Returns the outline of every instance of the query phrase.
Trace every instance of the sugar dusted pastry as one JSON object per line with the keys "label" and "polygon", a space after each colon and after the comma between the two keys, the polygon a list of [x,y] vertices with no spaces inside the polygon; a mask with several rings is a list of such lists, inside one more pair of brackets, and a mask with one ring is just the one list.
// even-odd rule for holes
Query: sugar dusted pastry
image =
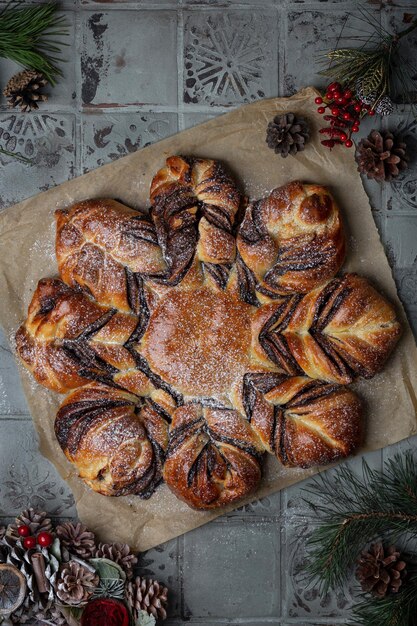
{"label": "sugar dusted pastry", "polygon": [[16,348],[23,362],[41,384],[67,395],[58,412],[54,427],[60,447],[89,487],[104,495],[116,496],[128,494],[149,498],[163,479],[176,496],[198,510],[227,506],[252,495],[261,481],[263,455],[272,454],[286,467],[308,467],[330,463],[350,455],[361,443],[363,430],[362,403],[346,385],[358,376],[371,377],[384,366],[401,333],[394,309],[365,279],[351,273],[335,277],[345,256],[345,243],[339,210],[329,191],[319,186],[292,182],[272,192],[267,198],[249,205],[244,213],[238,187],[221,163],[212,160],[172,156],[155,176],[150,187],[151,211],[136,211],[112,200],[90,199],[57,211],[57,255],[60,278],[41,279],[29,305],[28,316],[16,333]]}

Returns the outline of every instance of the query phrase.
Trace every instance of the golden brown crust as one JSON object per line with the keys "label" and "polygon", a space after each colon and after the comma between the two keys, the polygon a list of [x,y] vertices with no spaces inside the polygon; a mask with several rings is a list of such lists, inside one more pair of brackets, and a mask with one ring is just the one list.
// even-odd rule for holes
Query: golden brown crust
{"label": "golden brown crust", "polygon": [[305,293],[315,288],[334,276],[340,268],[345,258],[345,240],[340,213],[334,199],[326,188],[316,185],[305,185],[297,180],[272,191],[269,196],[248,206],[238,233],[237,243],[240,256],[247,269],[253,276],[252,289],[256,291],[262,300],[276,297],[281,294]]}
{"label": "golden brown crust", "polygon": [[366,279],[355,274],[345,274],[302,297],[296,296],[260,307],[254,319],[252,329],[253,352],[258,362],[264,364],[272,362],[289,374],[294,375],[303,372],[312,378],[348,384],[358,375],[369,379],[381,370],[401,335],[401,326],[391,305]]}
{"label": "golden brown crust", "polygon": [[75,204],[68,208],[56,211],[57,234],[56,239],[56,253],[60,275],[65,282],[72,287],[79,286],[91,294],[101,303],[118,309],[122,311],[140,313],[140,294],[143,282],[141,276],[164,276],[168,270],[159,245],[155,229],[148,215],[129,208],[116,201],[108,199],[92,199]]}
{"label": "golden brown crust", "polygon": [[254,490],[261,479],[260,458],[263,452],[259,439],[244,418],[235,411],[228,410],[204,408],[197,404],[188,404],[175,410],[170,431],[169,442],[163,475],[168,487],[181,499],[191,506],[198,509],[211,509],[223,506],[240,499]]}
{"label": "golden brown crust", "polygon": [[53,390],[63,393],[80,386],[93,379],[105,381],[111,384],[119,371],[127,371],[136,367],[135,359],[126,346],[131,336],[137,336],[140,332],[140,321],[136,316],[125,314],[98,304],[81,291],[73,290],[58,279],[42,279],[39,283],[29,306],[27,319],[16,333],[16,346],[18,354],[26,366],[40,383]]}
{"label": "golden brown crust", "polygon": [[166,160],[166,166],[157,172],[152,181],[150,192],[152,207],[152,215],[164,254],[170,262],[169,284],[179,284],[189,269],[195,254],[208,273],[212,274],[223,288],[232,262],[235,258],[235,238],[232,232],[236,214],[240,204],[240,195],[235,184],[218,161],[177,156],[172,156]]}
{"label": "golden brown crust", "polygon": [[246,374],[243,387],[243,400],[247,416],[253,429],[259,436],[266,450],[275,455],[286,466],[307,468],[316,465],[324,465],[346,457],[361,444],[363,431],[361,402],[358,397],[346,387],[313,380],[306,377],[288,377],[277,374]]}
{"label": "golden brown crust", "polygon": [[238,237],[238,255],[235,246],[235,223],[240,201],[238,189],[217,161],[173,156],[152,180],[150,214],[140,213],[111,200],[88,200],[57,212],[57,254],[61,279],[41,279],[29,307],[28,317],[15,336],[18,355],[40,383],[63,394],[74,389],[60,407],[54,426],[60,445],[81,476],[94,490],[106,495],[136,494],[148,498],[163,476],[171,490],[193,508],[210,509],[228,505],[251,493],[260,482],[262,453],[274,454],[284,465],[302,467],[332,462],[351,453],[362,441],[361,403],[354,393],[340,385],[359,375],[370,377],[380,370],[399,337],[400,327],[392,307],[365,280],[353,274],[331,279],[344,259],[344,238],[339,212],[330,194],[322,187],[294,182],[273,191],[269,197],[248,206]]}
{"label": "golden brown crust", "polygon": [[109,496],[135,494],[145,498],[150,496],[162,478],[162,466],[168,442],[168,424],[153,406],[128,392],[93,383],[71,393],[63,402],[57,414],[55,425],[55,431],[58,441],[66,456],[76,467],[80,476],[94,491]]}

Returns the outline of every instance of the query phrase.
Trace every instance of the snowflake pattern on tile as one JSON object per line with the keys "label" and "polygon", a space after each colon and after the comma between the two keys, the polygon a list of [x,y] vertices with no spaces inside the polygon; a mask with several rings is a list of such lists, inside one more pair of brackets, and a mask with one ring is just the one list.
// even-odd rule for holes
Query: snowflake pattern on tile
{"label": "snowflake pattern on tile", "polygon": [[90,115],[84,119],[82,128],[83,138],[83,146],[82,155],[84,172],[132,153],[139,149],[172,135],[178,131],[177,114],[173,113],[145,113],[123,113],[119,114],[115,113],[110,115],[100,115],[94,116]]}
{"label": "snowflake pattern on tile", "polygon": [[[68,143],[67,131],[64,120],[49,114],[30,115],[22,114],[9,114],[0,120],[0,147],[19,156],[30,159],[33,164],[48,167],[54,167],[62,157],[62,151],[73,152],[73,145]],[[3,166],[11,162],[11,157],[0,154],[0,161]]]}
{"label": "snowflake pattern on tile", "polygon": [[[270,35],[270,16],[257,13],[250,14],[243,11],[239,14],[231,12],[224,14],[218,13],[210,14],[206,20],[198,20],[195,14],[191,14],[185,22],[185,75],[184,102],[226,106],[234,104],[248,102],[271,95],[269,72],[274,72],[273,51],[276,45]],[[277,88],[272,85],[272,92]]]}
{"label": "snowflake pattern on tile", "polygon": [[296,518],[292,518],[292,525],[287,523],[285,527],[286,539],[284,543],[284,559],[287,575],[284,581],[285,586],[284,605],[284,615],[289,618],[305,618],[310,615],[316,617],[335,617],[348,612],[353,602],[353,587],[349,585],[341,590],[323,595],[319,593],[317,586],[307,584],[306,573],[306,566],[308,561],[307,542],[313,530],[312,526],[301,517],[297,522]]}
{"label": "snowflake pattern on tile", "polygon": [[411,159],[408,169],[396,179],[392,181],[391,186],[394,197],[388,201],[388,208],[401,210],[408,209],[417,209],[417,119],[410,119],[410,116],[400,117],[399,123],[395,127],[395,132],[407,145],[407,149]]}

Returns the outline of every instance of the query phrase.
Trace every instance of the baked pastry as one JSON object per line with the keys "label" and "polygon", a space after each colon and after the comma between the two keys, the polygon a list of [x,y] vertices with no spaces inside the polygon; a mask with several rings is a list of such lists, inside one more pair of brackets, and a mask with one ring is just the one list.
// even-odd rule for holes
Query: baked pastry
{"label": "baked pastry", "polygon": [[345,257],[345,240],[341,218],[337,204],[327,189],[318,185],[307,185],[295,181],[273,190],[266,198],[249,204],[237,236],[237,246],[244,265],[240,267],[240,272],[247,283],[247,297],[253,302],[257,296],[263,301],[270,298],[274,299],[279,295],[308,292],[332,278],[341,267]]}
{"label": "baked pastry", "polygon": [[58,412],[54,428],[62,450],[91,488],[105,495],[135,494],[148,498],[162,479],[177,496],[198,510],[224,506],[248,496],[260,483],[263,454],[274,454],[284,465],[302,467],[328,463],[347,456],[362,442],[361,402],[352,391],[340,385],[359,375],[368,377],[379,371],[399,337],[400,328],[393,309],[366,280],[351,274],[334,278],[344,256],[344,241],[339,212],[329,193],[321,187],[294,182],[272,193],[270,198],[249,206],[239,229],[240,195],[236,185],[217,161],[171,156],[152,181],[150,212],[135,211],[113,200],[88,200],[57,212],[57,259],[61,278],[41,279],[29,306],[28,317],[16,334],[16,348],[23,362],[41,384],[61,393],[69,393]]}
{"label": "baked pastry", "polygon": [[303,296],[293,296],[261,307],[254,318],[253,329],[253,348],[260,363],[265,364],[272,361],[290,375],[304,373],[313,378],[347,384],[359,375],[369,379],[381,370],[401,334],[401,326],[391,305],[372,286],[366,279],[355,274],[344,274]]}
{"label": "baked pastry", "polygon": [[294,377],[270,373],[268,374],[245,374],[243,386],[243,400],[245,412],[252,429],[259,435],[266,450],[277,457],[283,465],[303,468],[330,463],[347,456],[362,443],[362,409],[360,400],[351,390],[346,387],[300,376]]}
{"label": "baked pastry", "polygon": [[135,395],[116,388],[92,383],[80,388],[69,394],[59,409],[55,422],[55,431],[58,441],[66,456],[76,467],[81,478],[96,491],[104,495],[119,496],[129,493],[149,497],[162,479],[162,465],[168,442],[168,423],[152,404]]}

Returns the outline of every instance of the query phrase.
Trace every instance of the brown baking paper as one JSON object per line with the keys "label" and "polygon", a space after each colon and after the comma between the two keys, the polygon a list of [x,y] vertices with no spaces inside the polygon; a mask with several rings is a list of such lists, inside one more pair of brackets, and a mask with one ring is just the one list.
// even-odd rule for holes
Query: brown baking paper
{"label": "brown baking paper", "polygon": [[[355,163],[353,149],[337,148],[331,152],[320,144],[321,135],[317,132],[322,122],[314,103],[317,92],[310,87],[291,97],[266,100],[251,104],[160,142],[5,210],[0,216],[0,290],[0,320],[10,338],[26,315],[27,307],[38,280],[56,273],[54,250],[54,210],[80,200],[93,197],[113,197],[132,207],[147,207],[150,181],[169,154],[180,154],[221,159],[240,182],[242,190],[251,198],[258,198],[276,187],[294,179],[328,185],[341,205],[347,229],[349,248],[345,270],[355,271],[370,278],[395,305],[404,327],[402,339],[382,373],[367,381],[359,381],[353,386],[365,401],[367,429],[365,443],[360,453],[380,448],[417,433],[417,349],[401,304]],[[37,385],[29,374],[21,367],[24,390],[38,432],[42,454],[51,460],[73,491],[79,517],[104,540],[123,541],[140,550],[145,550],[205,523],[222,514],[227,509],[211,512],[194,511],[175,497],[163,484],[147,502],[132,496],[110,498],[94,493],[80,480],[58,445],[53,432],[54,416],[61,397]],[[312,127],[311,139],[304,152],[286,159],[274,154],[265,143],[266,126],[275,114],[287,111],[295,112],[308,118]],[[304,471],[284,468],[268,454],[261,488],[247,502],[279,490],[314,474],[317,470]]]}

